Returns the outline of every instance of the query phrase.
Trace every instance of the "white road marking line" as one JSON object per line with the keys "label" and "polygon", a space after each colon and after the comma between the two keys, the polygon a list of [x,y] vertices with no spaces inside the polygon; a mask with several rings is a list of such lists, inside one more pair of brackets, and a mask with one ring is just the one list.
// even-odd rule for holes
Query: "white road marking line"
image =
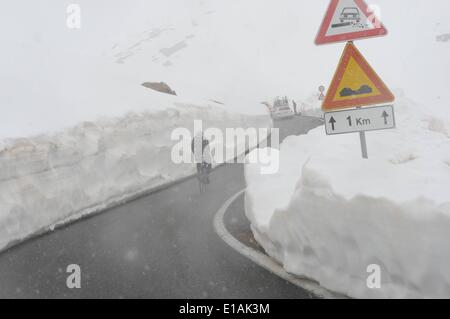
{"label": "white road marking line", "polygon": [[268,256],[243,244],[232,236],[227,230],[223,222],[224,215],[232,203],[246,191],[243,189],[227,200],[217,212],[214,219],[214,227],[217,235],[235,250],[255,263],[274,274],[295,285],[311,293],[320,298],[335,299],[341,299],[346,297],[329,291],[312,280],[296,277],[288,273],[278,264]]}

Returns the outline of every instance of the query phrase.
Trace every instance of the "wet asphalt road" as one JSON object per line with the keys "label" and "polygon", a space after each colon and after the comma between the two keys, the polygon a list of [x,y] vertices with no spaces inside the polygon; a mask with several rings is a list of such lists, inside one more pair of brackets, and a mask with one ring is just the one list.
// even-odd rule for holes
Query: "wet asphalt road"
{"label": "wet asphalt road", "polygon": [[[287,298],[311,298],[310,294],[261,268],[226,245],[216,234],[213,227],[213,216],[226,200],[245,187],[243,164],[227,164],[213,171],[207,193],[199,195],[197,179],[191,179],[167,189],[133,201],[14,247],[0,255],[0,298]],[[317,119],[298,117],[277,122],[276,126],[280,127],[280,137],[304,133],[320,124]],[[81,289],[70,289],[66,287],[67,267],[71,264],[78,264],[81,268]]]}

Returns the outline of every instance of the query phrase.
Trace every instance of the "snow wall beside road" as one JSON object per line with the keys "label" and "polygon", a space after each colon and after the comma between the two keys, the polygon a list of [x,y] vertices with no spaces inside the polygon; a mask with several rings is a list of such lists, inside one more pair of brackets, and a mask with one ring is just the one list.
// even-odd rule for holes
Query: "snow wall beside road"
{"label": "snow wall beside road", "polygon": [[83,123],[75,127],[59,132],[28,138],[20,138],[0,140],[0,249],[15,241],[23,239],[38,232],[53,228],[55,224],[65,222],[102,209],[133,196],[195,173],[195,164],[174,164],[171,159],[172,146],[178,142],[170,140],[173,129],[180,127],[187,128],[192,132],[194,128],[194,120],[202,120],[204,129],[209,127],[224,128],[272,127],[271,121],[267,115],[242,115],[228,112],[222,107],[212,105],[195,105],[175,103],[173,107],[156,112],[129,113],[125,116]]}
{"label": "snow wall beside road", "polygon": [[[246,213],[251,222],[255,237],[268,254],[280,262],[289,273],[314,279],[326,288],[352,297],[371,298],[450,298],[450,114],[446,108],[438,109],[415,104],[398,92],[395,107],[398,129],[366,133],[370,160],[362,160],[358,134],[326,136],[322,126],[303,136],[293,136],[286,139],[280,148],[280,172],[275,175],[260,175],[258,164],[246,165],[246,178],[248,186],[246,193]],[[380,266],[381,289],[370,289],[367,280],[374,270],[369,265]]]}

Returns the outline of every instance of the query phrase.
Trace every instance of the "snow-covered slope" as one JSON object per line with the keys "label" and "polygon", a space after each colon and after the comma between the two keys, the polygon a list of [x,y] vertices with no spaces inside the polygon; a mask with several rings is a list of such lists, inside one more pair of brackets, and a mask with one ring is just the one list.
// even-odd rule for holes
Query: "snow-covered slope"
{"label": "snow-covered slope", "polygon": [[[13,241],[21,239],[64,220],[77,218],[139,193],[192,174],[195,165],[175,165],[171,159],[171,148],[176,143],[169,138],[175,128],[188,128],[192,133],[194,120],[203,120],[203,127],[227,128],[268,127],[272,124],[258,98],[243,94],[241,98],[227,99],[226,92],[231,89],[224,86],[220,73],[205,62],[204,50],[223,61],[222,50],[207,42],[215,38],[204,25],[210,17],[208,6],[193,0],[174,0],[169,3],[153,0],[139,1],[77,1],[81,9],[81,29],[69,29],[66,25],[68,1],[55,2],[50,0],[35,2],[20,0],[3,4],[0,31],[3,43],[0,64],[0,111],[0,249]],[[156,92],[142,86],[143,82],[157,82],[166,81],[179,95],[173,96]],[[197,33],[204,35],[199,43],[194,42]]]}
{"label": "snow-covered slope", "polygon": [[[322,126],[304,136],[290,137],[282,144],[280,152],[280,171],[277,175],[260,176],[258,165],[246,165],[246,176],[248,187],[246,194],[246,211],[256,238],[270,255],[282,263],[288,272],[313,278],[329,289],[355,297],[393,298],[412,297],[450,297],[450,191],[450,114],[445,108],[439,109],[416,104],[397,91],[396,113],[398,122],[397,130],[367,133],[370,160],[361,159],[358,134],[326,136]],[[381,266],[381,289],[369,289],[366,283],[368,276],[367,267],[372,264]]]}
{"label": "snow-covered slope", "polygon": [[[276,1],[240,0],[117,0],[113,2],[104,0],[80,0],[75,2],[81,6],[81,29],[66,28],[67,6],[74,1],[42,0],[38,1],[16,0],[3,2],[0,23],[0,35],[3,45],[0,62],[0,105],[2,113],[0,120],[0,137],[21,137],[65,128],[106,115],[120,116],[134,108],[150,108],[149,103],[139,103],[138,87],[142,82],[165,81],[181,96],[196,99],[201,98],[218,100],[227,104],[228,109],[246,113],[265,112],[265,107],[258,103],[280,95],[304,98],[316,91],[319,85],[328,86],[343,49],[343,44],[316,47],[314,40],[329,1],[285,0]],[[427,105],[444,105],[450,98],[448,87],[450,42],[436,42],[436,36],[450,32],[450,21],[447,17],[449,2],[445,0],[433,0],[433,11],[425,0],[378,0],[371,2],[379,5],[382,20],[390,31],[387,37],[356,42],[357,46],[386,83],[391,87],[403,88],[407,95]],[[411,23],[420,15],[420,24]],[[86,101],[97,101],[94,106]]]}

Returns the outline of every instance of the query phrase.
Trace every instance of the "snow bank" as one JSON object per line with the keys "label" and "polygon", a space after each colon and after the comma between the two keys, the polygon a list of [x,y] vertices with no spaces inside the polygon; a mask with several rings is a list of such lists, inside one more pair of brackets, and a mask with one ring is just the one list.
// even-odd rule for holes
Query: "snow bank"
{"label": "snow bank", "polygon": [[135,195],[195,173],[195,164],[174,164],[171,159],[172,146],[178,141],[171,141],[171,134],[174,128],[183,127],[189,129],[193,137],[194,120],[202,120],[204,129],[213,126],[224,130],[227,127],[270,127],[271,123],[267,116],[247,116],[229,113],[217,106],[205,104],[199,105],[176,103],[171,107],[162,111],[152,112],[129,113],[121,117],[83,123],[72,128],[55,133],[26,138],[5,139],[0,142],[0,249],[12,242],[26,237],[54,225],[94,212]]}
{"label": "snow bank", "polygon": [[315,117],[322,118],[323,118],[324,114],[321,108],[322,101],[319,100],[319,95],[317,94],[311,94],[309,98],[302,100],[298,100],[299,102],[299,111],[300,111],[302,115]]}
{"label": "snow bank", "polygon": [[[287,138],[280,148],[280,171],[277,175],[263,176],[259,174],[258,165],[246,165],[246,176],[248,187],[246,194],[246,213],[252,224],[252,229],[256,238],[270,255],[282,263],[288,272],[315,279],[326,288],[354,297],[381,298],[450,297],[450,160],[450,112],[445,109],[430,109],[425,106],[417,105],[398,92],[395,107],[398,123],[397,130],[367,133],[370,160],[361,159],[358,134],[325,137],[323,126],[312,131],[307,135]],[[369,289],[366,283],[369,275],[367,266],[377,264],[381,267],[381,289]]]}

